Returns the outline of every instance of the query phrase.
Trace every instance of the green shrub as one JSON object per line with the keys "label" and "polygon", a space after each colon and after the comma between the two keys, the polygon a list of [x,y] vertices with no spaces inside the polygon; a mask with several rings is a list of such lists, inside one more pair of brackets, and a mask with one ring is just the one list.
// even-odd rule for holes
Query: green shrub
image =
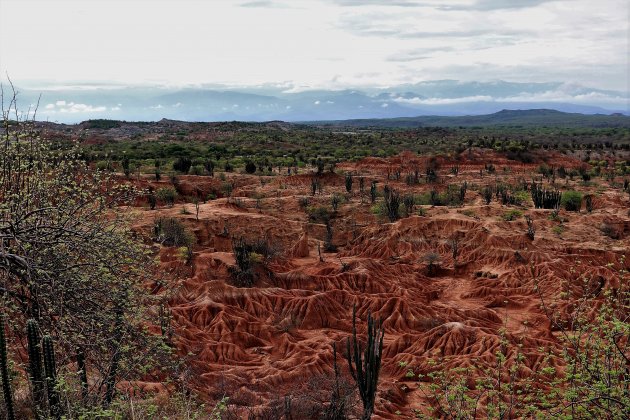
{"label": "green shrub", "polygon": [[185,227],[182,222],[177,219],[168,217],[161,217],[156,220],[154,226],[154,239],[159,242],[167,246],[186,247],[190,248],[194,244],[195,238]]}
{"label": "green shrub", "polygon": [[521,217],[522,216],[522,212],[518,210],[510,210],[502,215],[502,219],[506,221],[513,221]]}
{"label": "green shrub", "polygon": [[177,191],[172,187],[165,187],[157,190],[156,195],[157,199],[166,204],[170,206],[173,206],[177,197]]}
{"label": "green shrub", "polygon": [[324,223],[331,219],[330,212],[326,207],[320,206],[318,207],[307,207],[307,212],[310,220],[314,222],[319,222]]}
{"label": "green shrub", "polygon": [[564,193],[563,192],[561,200],[561,205],[568,211],[579,211],[581,207],[582,197],[582,193],[575,191],[568,191]]}

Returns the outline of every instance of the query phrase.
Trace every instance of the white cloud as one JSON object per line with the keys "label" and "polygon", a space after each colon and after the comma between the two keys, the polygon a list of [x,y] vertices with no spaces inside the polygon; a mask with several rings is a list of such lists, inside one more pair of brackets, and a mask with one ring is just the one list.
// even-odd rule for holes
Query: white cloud
{"label": "white cloud", "polygon": [[[57,100],[54,104],[50,103],[45,106],[44,114],[50,114],[61,113],[65,114],[88,113],[98,113],[107,111],[107,106],[96,106],[82,103],[68,102],[64,100]],[[115,108],[111,108],[111,110],[116,110]]]}
{"label": "white cloud", "polygon": [[165,107],[160,104],[157,105],[153,106],[150,106],[151,109],[162,109]]}
{"label": "white cloud", "polygon": [[319,99],[318,101],[317,99],[314,103],[314,105],[319,105],[320,103]]}
{"label": "white cloud", "polygon": [[[89,2],[33,0],[27,1],[0,1],[0,74],[9,74],[17,82],[35,80],[43,89],[55,89],[57,85],[71,85],[79,89],[97,85],[100,89],[149,83],[173,86],[209,83],[244,86],[277,84],[293,91],[312,89],[340,89],[369,86],[385,86],[446,78],[485,81],[495,79],[514,81],[572,81],[601,88],[627,91],[628,0],[585,0],[314,0],[216,0],[205,2],[190,0],[153,2],[149,8],[145,0],[127,0],[123,14],[107,0],[93,0]],[[193,48],[178,48],[190,39],[207,40]],[[116,21],[116,31],[111,30],[111,21]],[[142,31],[138,31],[138,21],[142,21]]]}
{"label": "white cloud", "polygon": [[474,102],[486,102],[493,101],[492,96],[480,95],[463,97],[449,98],[421,98],[417,97],[409,98],[401,98],[403,97],[394,98],[393,101],[400,103],[414,105],[444,105],[461,103]]}

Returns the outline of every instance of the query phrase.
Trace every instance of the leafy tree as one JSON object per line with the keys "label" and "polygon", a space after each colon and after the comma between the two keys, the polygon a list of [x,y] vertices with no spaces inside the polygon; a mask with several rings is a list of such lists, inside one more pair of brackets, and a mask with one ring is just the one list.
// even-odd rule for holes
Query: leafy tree
{"label": "leafy tree", "polygon": [[[150,369],[152,359],[162,355],[160,340],[146,332],[145,326],[151,322],[147,310],[153,300],[141,285],[148,279],[159,279],[152,261],[142,245],[134,241],[125,213],[116,209],[132,204],[140,192],[127,185],[122,185],[107,173],[92,170],[80,159],[78,145],[50,141],[39,137],[32,122],[26,119],[9,120],[12,109],[17,117],[15,93],[7,109],[3,109],[3,128],[0,146],[0,276],[0,303],[13,328],[23,331],[28,319],[36,320],[43,332],[51,337],[57,348],[57,366],[60,371],[76,360],[79,348],[96,384],[108,377],[115,383],[124,378],[138,377],[140,370]],[[90,401],[105,400],[100,387],[90,389]],[[112,378],[112,361],[115,354],[121,367]],[[116,307],[123,316],[116,323]],[[126,344],[120,347],[116,337]]]}
{"label": "leafy tree", "polygon": [[173,170],[174,170],[181,173],[186,174],[188,173],[192,165],[192,161],[190,158],[186,157],[179,157],[174,161],[173,166]]}
{"label": "leafy tree", "polygon": [[253,161],[248,161],[245,166],[245,169],[246,173],[250,174],[254,174],[255,173],[257,168]]}

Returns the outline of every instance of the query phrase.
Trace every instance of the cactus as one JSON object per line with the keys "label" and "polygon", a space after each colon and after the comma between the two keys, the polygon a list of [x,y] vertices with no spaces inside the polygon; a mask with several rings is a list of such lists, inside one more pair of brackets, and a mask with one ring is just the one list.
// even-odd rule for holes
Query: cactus
{"label": "cactus", "polygon": [[384,186],[384,197],[385,201],[384,203],[386,212],[390,222],[394,222],[399,219],[400,219],[399,208],[401,202],[401,198],[399,193],[395,190],[388,186]]}
{"label": "cactus", "polygon": [[411,215],[413,212],[415,204],[415,200],[413,195],[405,195],[403,198],[403,202],[407,216]]}
{"label": "cactus", "polygon": [[115,310],[115,320],[113,342],[115,347],[109,370],[105,379],[106,389],[104,400],[105,406],[109,406],[113,399],[115,392],[115,387],[121,353],[120,347],[122,339],[124,316],[123,307],[121,301],[123,300],[119,298],[120,299],[117,304]]}
{"label": "cactus", "polygon": [[532,182],[531,193],[532,199],[536,208],[551,209],[558,209],[560,206],[562,195],[559,191],[550,191],[542,189],[538,184]]}
{"label": "cactus", "polygon": [[36,408],[39,409],[44,401],[44,386],[42,360],[40,346],[40,342],[38,330],[39,328],[37,321],[33,319],[29,319],[27,322],[27,334],[29,363],[29,375],[32,386],[34,403]]}
{"label": "cactus", "polygon": [[79,348],[76,355],[78,374],[81,384],[81,393],[84,403],[87,399],[88,395],[88,383],[86,367],[85,362],[85,355],[82,349]]}
{"label": "cactus", "polygon": [[43,337],[43,344],[44,364],[45,370],[48,399],[50,412],[50,416],[57,419],[61,419],[61,409],[59,397],[57,389],[56,364],[54,349],[52,340],[50,336],[48,335]]}
{"label": "cactus", "polygon": [[459,193],[459,199],[460,203],[462,203],[466,200],[465,199],[467,188],[468,186],[466,181],[460,186]]}
{"label": "cactus", "polygon": [[345,178],[345,186],[347,193],[351,193],[353,184],[353,178],[351,174],[347,174]]}
{"label": "cactus", "polygon": [[15,416],[13,404],[13,398],[11,388],[11,384],[9,376],[7,349],[4,327],[5,329],[5,315],[0,313],[0,373],[2,384],[4,399],[8,420],[14,420]]}
{"label": "cactus", "polygon": [[353,306],[353,321],[352,340],[347,338],[347,359],[351,375],[356,382],[363,405],[363,413],[361,419],[364,420],[370,419],[373,413],[380,369],[384,334],[380,321],[375,321],[369,312],[367,320],[367,340],[366,347],[362,353],[361,344],[357,338],[356,323],[356,306]]}
{"label": "cactus", "polygon": [[372,181],[371,184],[370,191],[371,203],[375,203],[376,199],[377,192],[376,183],[377,185],[376,181]]}
{"label": "cactus", "polygon": [[488,186],[487,186],[482,189],[481,194],[483,198],[486,205],[489,205],[492,199],[493,193],[492,187]]}

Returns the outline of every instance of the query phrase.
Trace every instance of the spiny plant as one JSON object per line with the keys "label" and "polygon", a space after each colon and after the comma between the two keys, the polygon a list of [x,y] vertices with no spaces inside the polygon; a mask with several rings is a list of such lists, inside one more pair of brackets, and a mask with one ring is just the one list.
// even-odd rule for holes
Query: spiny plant
{"label": "spiny plant", "polygon": [[368,312],[367,321],[367,328],[366,345],[363,350],[361,343],[357,337],[356,318],[356,305],[353,305],[353,320],[352,337],[347,339],[347,359],[351,376],[355,380],[363,406],[362,420],[370,419],[373,413],[376,394],[381,364],[384,334],[381,321],[373,319],[370,312]]}
{"label": "spiny plant", "polygon": [[407,216],[413,214],[414,207],[415,203],[415,200],[413,195],[405,195],[403,198],[403,202]]}
{"label": "spiny plant", "polygon": [[57,419],[61,419],[61,408],[57,385],[56,362],[52,338],[48,335],[43,337],[42,343],[44,358],[44,365],[46,377],[46,385],[48,397],[50,416]]}
{"label": "spiny plant", "polygon": [[562,193],[558,191],[549,191],[544,189],[539,185],[533,182],[531,188],[531,193],[532,199],[536,208],[549,209],[559,209],[562,197]]}
{"label": "spiny plant", "polygon": [[377,188],[376,186],[377,182],[372,180],[370,188],[370,193],[371,203],[375,203],[377,194]]}
{"label": "spiny plant", "polygon": [[527,236],[531,239],[529,240],[534,240],[536,231],[535,228],[532,218],[528,215],[525,216],[525,217],[527,224]]}
{"label": "spiny plant", "polygon": [[591,213],[593,210],[593,205],[592,194],[591,196],[590,194],[585,196],[585,205],[587,212]]}
{"label": "spiny plant", "polygon": [[347,193],[351,193],[352,191],[353,182],[353,178],[351,174],[347,174],[345,178],[345,186]]}
{"label": "spiny plant", "polygon": [[2,381],[3,394],[8,420],[15,420],[15,415],[13,403],[13,396],[11,386],[9,371],[7,351],[7,346],[5,332],[5,314],[0,314],[0,377]]}
{"label": "spiny plant", "polygon": [[40,410],[44,401],[44,377],[43,372],[39,332],[38,333],[39,326],[36,320],[30,318],[27,322],[27,337],[29,361],[29,374],[33,391],[33,397],[36,409]]}
{"label": "spiny plant", "polygon": [[395,190],[386,185],[384,188],[384,204],[386,212],[390,222],[394,222],[400,218],[399,208],[401,203],[401,198],[399,193]]}
{"label": "spiny plant", "polygon": [[330,252],[335,252],[337,251],[337,247],[333,244],[333,229],[330,220],[326,220],[326,234],[324,240],[324,247],[325,251]]}
{"label": "spiny plant", "polygon": [[335,212],[337,211],[342,200],[342,197],[337,194],[334,194],[331,199],[331,205],[333,209],[334,213]]}
{"label": "spiny plant", "polygon": [[490,186],[485,186],[482,191],[481,194],[483,198],[486,205],[489,205],[492,199],[493,193],[492,187]]}
{"label": "spiny plant", "polygon": [[468,186],[467,182],[466,181],[460,186],[459,193],[459,201],[462,203],[464,203],[465,199],[465,197]]}

